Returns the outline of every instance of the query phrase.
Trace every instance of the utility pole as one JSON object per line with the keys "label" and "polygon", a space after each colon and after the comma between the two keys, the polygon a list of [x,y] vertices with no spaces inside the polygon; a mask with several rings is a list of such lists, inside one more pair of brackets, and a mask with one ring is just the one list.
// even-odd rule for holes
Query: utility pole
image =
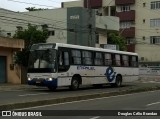
{"label": "utility pole", "polygon": [[87,0],[87,4],[88,14],[89,15],[88,18],[88,25],[87,25],[89,30],[88,41],[88,45],[91,46],[92,46],[92,9],[90,7],[90,0]]}

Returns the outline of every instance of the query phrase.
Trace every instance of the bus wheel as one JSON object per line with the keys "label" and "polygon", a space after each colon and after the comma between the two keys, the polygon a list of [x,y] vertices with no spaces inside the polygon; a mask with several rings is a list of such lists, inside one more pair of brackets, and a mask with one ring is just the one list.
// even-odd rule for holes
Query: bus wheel
{"label": "bus wheel", "polygon": [[116,78],[115,86],[117,87],[121,87],[122,85],[122,77],[118,75]]}
{"label": "bus wheel", "polygon": [[80,85],[78,78],[77,77],[73,77],[73,80],[72,78],[70,89],[73,90],[78,90],[79,88],[79,83]]}
{"label": "bus wheel", "polygon": [[116,82],[115,83],[111,83],[111,86],[114,87],[121,87],[122,85],[122,78],[119,74],[117,77],[116,75]]}
{"label": "bus wheel", "polygon": [[48,86],[48,88],[51,92],[52,91],[56,90],[56,87],[50,86]]}

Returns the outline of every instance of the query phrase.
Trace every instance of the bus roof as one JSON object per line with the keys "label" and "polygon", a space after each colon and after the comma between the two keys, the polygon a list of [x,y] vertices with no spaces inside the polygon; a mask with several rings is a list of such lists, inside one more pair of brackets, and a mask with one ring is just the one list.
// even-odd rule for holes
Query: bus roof
{"label": "bus roof", "polygon": [[58,43],[41,43],[37,44],[33,44],[33,46],[38,45],[54,45],[57,50],[59,46],[60,47],[64,47],[71,48],[75,49],[73,48],[77,49],[90,50],[95,51],[110,52],[119,54],[134,55],[139,55],[137,53],[122,51],[114,50],[101,48],[91,47],[86,46],[74,45],[70,44]]}
{"label": "bus roof", "polygon": [[76,45],[68,44],[60,43],[56,43],[57,48],[58,46],[63,47],[73,48],[87,50],[91,50],[98,51],[109,52],[122,54],[133,55],[139,55],[137,53],[122,51],[115,50],[100,48],[92,47],[84,46]]}

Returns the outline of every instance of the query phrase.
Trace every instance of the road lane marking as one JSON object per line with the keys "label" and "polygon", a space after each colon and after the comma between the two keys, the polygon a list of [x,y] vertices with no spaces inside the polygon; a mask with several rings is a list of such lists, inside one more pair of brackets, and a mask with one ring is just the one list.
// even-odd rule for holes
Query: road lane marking
{"label": "road lane marking", "polygon": [[22,97],[23,96],[34,96],[39,95],[48,94],[50,93],[37,93],[35,94],[27,94],[19,95],[17,95]]}
{"label": "road lane marking", "polygon": [[[107,97],[97,98],[84,100],[74,101],[61,103],[53,104],[45,105],[30,107],[24,108],[14,109],[17,110],[24,110],[31,109],[40,108],[54,106],[58,105],[62,105],[76,103],[84,102],[98,100],[111,98],[122,97],[127,96],[131,96],[137,94],[141,94],[139,93],[134,93],[130,94],[120,95]],[[160,90],[156,90],[154,91],[140,92],[142,93],[146,93],[151,92],[151,93],[159,91]]]}
{"label": "road lane marking", "polygon": [[146,105],[146,106],[150,106],[158,104],[160,104],[160,102],[154,102],[156,103],[151,103]]}
{"label": "road lane marking", "polygon": [[89,118],[92,119],[96,119],[100,118],[100,116],[96,116],[96,117]]}

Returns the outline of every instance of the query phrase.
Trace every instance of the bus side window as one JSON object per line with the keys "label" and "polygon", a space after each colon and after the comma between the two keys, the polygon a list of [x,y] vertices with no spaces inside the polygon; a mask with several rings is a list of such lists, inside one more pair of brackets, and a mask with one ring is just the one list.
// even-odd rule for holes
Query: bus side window
{"label": "bus side window", "polygon": [[128,67],[129,65],[129,57],[126,55],[122,55],[122,62],[123,66]]}
{"label": "bus side window", "polygon": [[133,67],[137,67],[137,65],[136,56],[132,56],[131,61],[131,66]]}
{"label": "bus side window", "polygon": [[58,67],[58,71],[63,72],[63,71],[67,71],[69,66],[69,53],[65,51],[60,51],[59,54],[59,59],[58,57],[59,61],[58,65],[59,63]]}
{"label": "bus side window", "polygon": [[68,52],[64,52],[64,65],[69,65],[69,56]]}
{"label": "bus side window", "polygon": [[116,54],[115,56],[115,60],[116,66],[121,66],[121,59],[119,54]]}
{"label": "bus side window", "polygon": [[107,53],[105,53],[105,58],[104,56],[105,60],[105,65],[107,66],[112,65],[112,58],[111,54]]}
{"label": "bus side window", "polygon": [[69,56],[68,52],[60,52],[59,55],[59,65],[69,65]]}
{"label": "bus side window", "polygon": [[102,53],[96,52],[95,53],[94,61],[95,65],[103,65],[103,58]]}
{"label": "bus side window", "polygon": [[93,65],[93,61],[92,58],[93,60],[92,53],[91,51],[83,51],[82,54],[83,60],[83,64],[86,65]]}
{"label": "bus side window", "polygon": [[78,50],[72,50],[72,63],[75,64],[81,64],[81,52]]}
{"label": "bus side window", "polygon": [[59,53],[59,65],[63,65],[63,55],[61,51]]}

